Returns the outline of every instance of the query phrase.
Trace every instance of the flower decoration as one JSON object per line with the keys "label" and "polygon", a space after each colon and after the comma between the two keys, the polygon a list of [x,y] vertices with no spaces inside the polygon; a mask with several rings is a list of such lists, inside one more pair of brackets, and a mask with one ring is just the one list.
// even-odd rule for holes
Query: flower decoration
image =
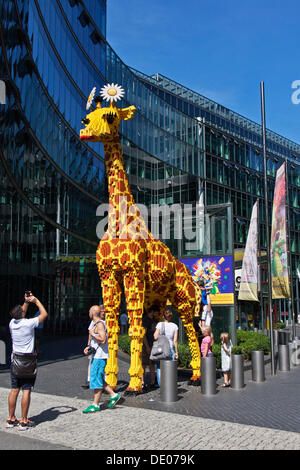
{"label": "flower decoration", "polygon": [[91,106],[93,100],[96,92],[96,87],[94,87],[91,92],[88,98],[86,106],[86,110],[89,110]]}
{"label": "flower decoration", "polygon": [[106,85],[101,89],[100,94],[106,101],[110,101],[111,103],[114,101],[120,100],[123,98],[124,94],[124,89],[120,86],[116,84],[113,83],[111,84]]}

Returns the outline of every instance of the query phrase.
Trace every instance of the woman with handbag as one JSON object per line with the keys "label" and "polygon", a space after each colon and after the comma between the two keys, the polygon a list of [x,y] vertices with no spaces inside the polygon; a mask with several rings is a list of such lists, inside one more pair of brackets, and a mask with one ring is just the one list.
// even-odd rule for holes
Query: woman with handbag
{"label": "woman with handbag", "polygon": [[[34,331],[40,324],[46,320],[48,314],[41,302],[28,291],[25,295],[25,303],[14,307],[11,311],[12,320],[10,322],[9,327],[12,339],[11,385],[11,389],[8,401],[9,409],[9,417],[6,422],[6,428],[11,428],[17,425],[19,430],[25,430],[35,424],[27,418],[30,404],[31,394],[36,378],[37,354],[35,351],[35,344]],[[28,309],[29,303],[34,303],[38,309],[40,313],[37,317],[31,318],[25,318]],[[18,395],[22,388],[22,396],[21,407],[22,417],[20,421],[16,419],[15,412]]]}
{"label": "woman with handbag", "polygon": [[[157,341],[160,335],[165,335],[169,341],[170,351],[170,359],[174,360],[178,360],[178,327],[175,323],[171,322],[173,314],[170,309],[166,309],[163,314],[164,318],[164,321],[157,324],[156,329],[154,335],[154,340]],[[160,360],[157,363],[157,382],[160,387]]]}

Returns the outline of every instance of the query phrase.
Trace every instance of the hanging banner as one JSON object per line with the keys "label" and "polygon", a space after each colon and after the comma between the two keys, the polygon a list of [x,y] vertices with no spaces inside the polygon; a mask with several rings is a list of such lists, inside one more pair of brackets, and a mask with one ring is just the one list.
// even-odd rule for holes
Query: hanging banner
{"label": "hanging banner", "polygon": [[275,186],[273,206],[272,219],[271,244],[271,268],[272,290],[272,299],[286,298],[290,297],[289,277],[288,268],[287,237],[286,210],[286,188],[285,163],[277,170]]}
{"label": "hanging banner", "polygon": [[259,301],[258,296],[258,270],[257,251],[258,221],[258,200],[253,207],[251,219],[248,233],[247,240],[242,266],[241,279],[240,283],[238,299],[240,300],[253,301]]}

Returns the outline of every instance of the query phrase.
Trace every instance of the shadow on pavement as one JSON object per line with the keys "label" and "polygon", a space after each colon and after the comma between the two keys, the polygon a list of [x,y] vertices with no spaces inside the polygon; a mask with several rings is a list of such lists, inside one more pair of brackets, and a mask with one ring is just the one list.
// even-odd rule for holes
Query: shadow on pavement
{"label": "shadow on pavement", "polygon": [[118,392],[124,392],[127,388],[129,384],[129,383],[130,382],[121,380],[117,382],[117,388]]}
{"label": "shadow on pavement", "polygon": [[46,410],[45,410],[39,414],[30,418],[36,425],[38,425],[44,422],[53,421],[60,415],[70,413],[78,410],[77,409],[77,408],[66,406],[61,406],[57,407],[52,407]]}

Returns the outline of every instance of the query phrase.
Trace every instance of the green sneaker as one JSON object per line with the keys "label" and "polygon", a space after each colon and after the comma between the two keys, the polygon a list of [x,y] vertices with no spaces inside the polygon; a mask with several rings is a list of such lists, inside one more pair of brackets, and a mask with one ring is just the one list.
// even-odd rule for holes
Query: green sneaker
{"label": "green sneaker", "polygon": [[113,408],[120,399],[122,397],[118,394],[116,395],[110,399],[110,401],[108,405],[108,408]]}
{"label": "green sneaker", "polygon": [[93,404],[91,405],[84,410],[83,409],[83,413],[87,414],[88,413],[93,413],[99,411],[100,411],[100,406],[97,406]]}

